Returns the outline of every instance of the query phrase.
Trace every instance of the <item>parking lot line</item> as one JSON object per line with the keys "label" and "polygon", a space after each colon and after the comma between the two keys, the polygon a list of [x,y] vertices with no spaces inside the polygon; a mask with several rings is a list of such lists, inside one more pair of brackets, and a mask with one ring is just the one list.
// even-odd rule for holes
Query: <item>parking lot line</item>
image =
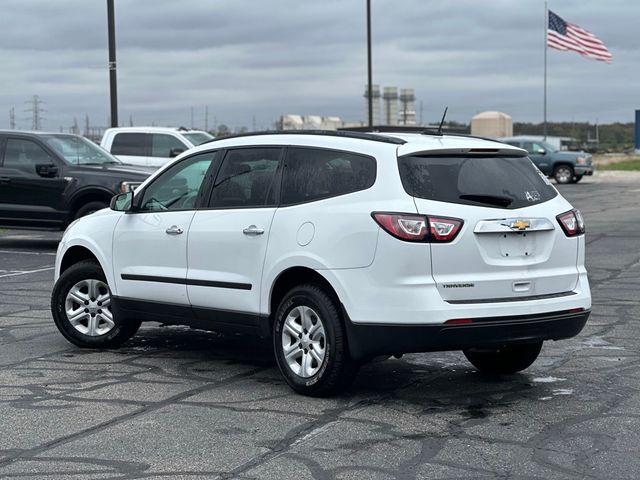
{"label": "parking lot line", "polygon": [[36,273],[49,270],[53,270],[55,266],[46,266],[48,267],[44,267],[37,269],[26,271],[18,271],[0,275],[0,278],[10,277],[15,276],[24,275],[32,273]]}
{"label": "parking lot line", "polygon": [[0,250],[0,254],[5,254],[3,253],[10,254],[32,255],[47,255],[54,256],[57,254],[54,252],[39,252],[27,251],[5,250]]}

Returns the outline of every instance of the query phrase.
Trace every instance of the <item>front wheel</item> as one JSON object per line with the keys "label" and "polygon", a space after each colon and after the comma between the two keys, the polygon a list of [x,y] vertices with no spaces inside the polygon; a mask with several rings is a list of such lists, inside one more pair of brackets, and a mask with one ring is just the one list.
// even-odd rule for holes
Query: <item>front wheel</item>
{"label": "front wheel", "polygon": [[114,315],[111,308],[111,294],[104,273],[97,262],[88,260],[76,263],[63,272],[54,287],[51,300],[51,310],[56,326],[65,338],[77,346],[85,348],[114,348],[125,342],[135,334],[140,327],[141,321],[121,319]]}
{"label": "front wheel", "polygon": [[357,372],[357,364],[350,358],[346,336],[337,304],[325,290],[315,284],[307,284],[292,289],[283,299],[275,314],[273,333],[274,348],[279,369],[290,387],[298,393],[311,396],[327,396],[335,394],[350,384]]}
{"label": "front wheel", "polygon": [[555,179],[558,184],[567,184],[572,182],[574,177],[574,171],[572,167],[567,165],[560,165],[554,169],[553,175]]}
{"label": "front wheel", "polygon": [[539,355],[543,342],[538,342],[527,344],[511,344],[494,350],[474,349],[469,349],[462,351],[469,362],[473,365],[481,372],[491,374],[512,374],[523,370],[532,365]]}
{"label": "front wheel", "polygon": [[94,201],[86,204],[79,208],[75,215],[74,220],[91,214],[95,212],[108,207],[108,205],[106,202],[98,201]]}

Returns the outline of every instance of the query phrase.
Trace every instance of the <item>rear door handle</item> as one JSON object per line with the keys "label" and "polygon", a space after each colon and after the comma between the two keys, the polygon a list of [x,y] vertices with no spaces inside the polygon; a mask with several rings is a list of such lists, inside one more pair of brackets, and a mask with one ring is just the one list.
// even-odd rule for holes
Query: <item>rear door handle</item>
{"label": "rear door handle", "polygon": [[247,235],[251,235],[255,236],[264,234],[264,229],[260,228],[259,228],[255,225],[250,225],[250,226],[244,229],[243,230],[243,234]]}
{"label": "rear door handle", "polygon": [[183,233],[184,232],[183,229],[175,225],[172,225],[172,226],[166,229],[166,233],[170,235],[179,235]]}
{"label": "rear door handle", "polygon": [[11,183],[11,179],[10,177],[6,177],[2,176],[1,178],[0,176],[0,183],[2,184],[6,184]]}

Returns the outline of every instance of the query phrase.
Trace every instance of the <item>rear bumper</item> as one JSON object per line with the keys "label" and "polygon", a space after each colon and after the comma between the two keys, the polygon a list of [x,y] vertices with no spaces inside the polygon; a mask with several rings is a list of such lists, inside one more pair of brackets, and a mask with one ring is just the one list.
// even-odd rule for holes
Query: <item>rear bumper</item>
{"label": "rear bumper", "polygon": [[590,310],[575,311],[567,310],[540,314],[498,317],[488,317],[473,319],[473,323],[463,324],[413,325],[369,324],[355,324],[348,320],[346,324],[350,353],[355,360],[362,360],[379,355],[387,355],[416,352],[459,350],[474,347],[490,347],[513,343],[523,343],[563,339],[575,336],[582,330],[590,314]]}

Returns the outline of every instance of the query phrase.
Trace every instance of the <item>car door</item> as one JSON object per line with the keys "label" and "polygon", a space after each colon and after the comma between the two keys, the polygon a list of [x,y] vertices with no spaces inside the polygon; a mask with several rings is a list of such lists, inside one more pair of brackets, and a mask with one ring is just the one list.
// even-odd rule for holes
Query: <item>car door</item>
{"label": "car door", "polygon": [[151,166],[159,166],[163,165],[181,153],[189,149],[191,147],[185,144],[184,142],[174,135],[162,133],[153,133],[151,136],[151,158],[148,163]]}
{"label": "car door", "polygon": [[236,328],[245,322],[250,326],[255,326],[259,311],[261,279],[272,219],[276,209],[281,160],[283,147],[252,147],[228,150],[212,188],[208,208],[197,211],[189,230],[187,290],[189,298],[197,316],[203,320],[219,323],[232,322]]}
{"label": "car door", "polygon": [[550,156],[551,152],[547,151],[543,145],[537,142],[531,141],[527,141],[523,143],[523,148],[529,153],[529,157],[533,162],[544,174],[549,175],[551,174],[551,165]]}
{"label": "car door", "polygon": [[165,171],[136,196],[134,211],[123,215],[115,228],[113,242],[113,269],[116,280],[117,295],[130,299],[151,301],[180,306],[188,306],[186,286],[187,262],[187,232],[203,194],[205,181],[218,166],[218,152],[208,152],[186,158]]}
{"label": "car door", "polygon": [[26,138],[8,136],[4,140],[2,149],[4,153],[0,166],[0,220],[3,224],[10,225],[31,227],[48,227],[55,228],[61,226],[65,222],[67,213],[63,208],[62,195],[68,183],[62,175],[62,164],[51,152],[34,140]]}

